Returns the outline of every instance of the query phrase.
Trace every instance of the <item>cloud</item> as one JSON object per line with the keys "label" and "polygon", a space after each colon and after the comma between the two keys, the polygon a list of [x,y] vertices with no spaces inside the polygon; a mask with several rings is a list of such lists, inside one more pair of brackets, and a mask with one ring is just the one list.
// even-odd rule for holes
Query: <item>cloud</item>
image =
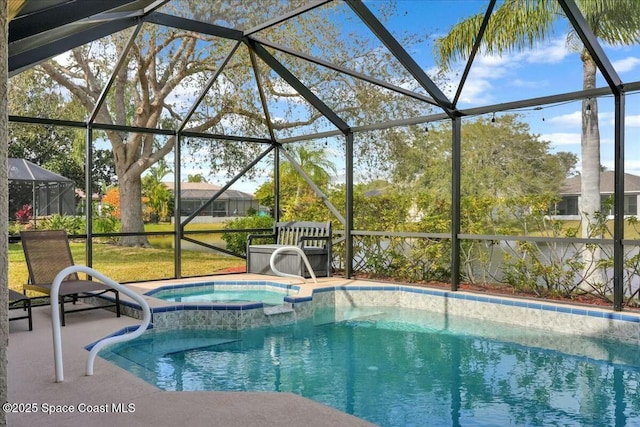
{"label": "cloud", "polygon": [[582,111],[577,111],[570,113],[561,115],[548,118],[546,121],[555,125],[564,126],[571,126],[581,128],[582,122]]}
{"label": "cloud", "polygon": [[572,53],[566,46],[566,37],[562,37],[550,41],[549,44],[543,46],[541,45],[535,47],[532,51],[519,53],[515,57],[519,57],[529,63],[544,64],[558,63],[565,59],[565,57]]}
{"label": "cloud", "polygon": [[552,142],[550,143],[555,146],[578,145],[582,144],[581,143],[581,133],[565,133],[559,132],[557,133],[550,133],[539,135],[541,140]]}
{"label": "cloud", "polygon": [[[550,143],[555,146],[581,145],[581,133],[579,132],[572,133],[568,132],[558,132],[554,133],[550,133],[542,134],[539,137],[540,140],[552,142]],[[605,145],[613,145],[614,143],[613,138],[601,136],[600,139],[600,143],[601,147]]]}
{"label": "cloud", "polygon": [[629,127],[640,127],[640,115],[629,115],[625,116],[625,125]]}
{"label": "cloud", "polygon": [[465,84],[460,97],[460,102],[471,104],[489,104],[494,102],[494,97],[491,91],[492,87],[493,87],[491,83],[488,79],[474,78],[469,77]]}
{"label": "cloud", "polygon": [[[626,174],[640,175],[640,160],[625,161],[624,170]],[[615,166],[614,160],[604,160],[600,163],[608,170],[613,171]]]}
{"label": "cloud", "polygon": [[[640,160],[626,160],[624,165],[625,169],[625,173],[628,173],[636,175],[640,175]],[[609,168],[613,170],[613,163],[612,161],[610,167],[607,165]]]}
{"label": "cloud", "polygon": [[549,85],[549,81],[547,80],[538,81],[524,80],[517,78],[512,81],[511,81],[510,85],[514,87],[525,88],[533,88],[548,87]]}
{"label": "cloud", "polygon": [[623,59],[614,61],[611,63],[618,73],[631,71],[640,65],[640,58],[632,57],[628,57]]}
{"label": "cloud", "polygon": [[[529,64],[548,64],[561,62],[572,52],[567,49],[565,41],[567,37],[561,37],[550,41],[546,44],[541,44],[526,52],[506,53],[499,55],[489,55],[481,53],[475,59],[465,84],[460,101],[465,104],[474,105],[487,104],[497,102],[500,94],[491,93],[495,86],[493,82],[503,79],[510,79],[510,85],[518,88],[545,87],[549,86],[549,81],[545,79],[536,81],[522,79],[522,69]],[[458,67],[452,68],[446,76],[457,85],[464,63],[460,63]]]}
{"label": "cloud", "polygon": [[[561,127],[572,127],[581,129],[582,123],[582,112],[579,110],[571,113],[555,116],[546,119],[546,122]],[[599,111],[598,117],[601,128],[607,125],[614,126],[614,114],[611,112],[607,112]],[[640,126],[640,116],[626,116],[627,124],[634,126]]]}

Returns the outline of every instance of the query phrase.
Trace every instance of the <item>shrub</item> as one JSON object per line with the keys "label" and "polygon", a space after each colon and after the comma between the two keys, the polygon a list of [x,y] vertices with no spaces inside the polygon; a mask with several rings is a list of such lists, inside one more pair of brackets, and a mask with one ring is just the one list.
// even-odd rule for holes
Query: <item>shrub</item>
{"label": "shrub", "polygon": [[[229,230],[239,230],[265,228],[273,228],[274,220],[273,218],[265,216],[251,216],[247,217],[243,217],[225,222],[225,228]],[[250,232],[224,232],[222,238],[226,243],[227,250],[231,251],[237,255],[242,256],[246,256],[246,250],[247,238]]]}
{"label": "shrub", "polygon": [[17,235],[19,234],[22,229],[22,226],[17,222],[10,222],[8,225],[8,233],[10,236]]}
{"label": "shrub", "polygon": [[48,230],[55,230],[62,229],[66,230],[68,234],[81,234],[85,232],[85,223],[84,218],[76,216],[71,216],[65,215],[56,214],[44,219],[41,224],[41,228]]}
{"label": "shrub", "polygon": [[[115,218],[111,216],[102,216],[93,218],[93,231],[96,233],[114,233],[120,231],[120,221]],[[107,239],[110,242],[116,243],[120,239],[117,237],[111,237]]]}
{"label": "shrub", "polygon": [[119,188],[115,187],[108,190],[102,199],[103,207],[104,210],[108,211],[108,213],[117,219],[121,218],[120,217],[120,205]]}
{"label": "shrub", "polygon": [[15,213],[16,221],[20,224],[25,224],[29,223],[29,221],[33,219],[33,210],[31,205],[29,204],[25,204],[24,206]]}

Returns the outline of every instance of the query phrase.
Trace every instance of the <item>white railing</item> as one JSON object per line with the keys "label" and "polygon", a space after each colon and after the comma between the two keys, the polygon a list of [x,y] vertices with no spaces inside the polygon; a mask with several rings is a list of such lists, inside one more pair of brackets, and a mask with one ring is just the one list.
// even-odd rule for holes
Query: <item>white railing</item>
{"label": "white railing", "polygon": [[93,365],[96,356],[101,349],[108,345],[133,339],[141,335],[147,328],[151,320],[151,312],[148,304],[140,295],[89,267],[80,265],[75,265],[66,268],[60,271],[55,278],[53,282],[50,295],[52,314],[52,326],[54,353],[54,361],[56,382],[62,382],[64,379],[63,369],[60,315],[58,304],[59,289],[63,280],[69,275],[76,272],[81,272],[99,280],[106,285],[110,286],[134,299],[139,304],[143,311],[143,320],[141,325],[133,332],[121,335],[106,338],[96,343],[90,351],[86,366],[86,375],[93,375]]}
{"label": "white railing", "polygon": [[280,271],[276,269],[275,262],[275,256],[281,252],[288,251],[292,251],[296,252],[300,255],[306,266],[312,278],[314,283],[317,283],[316,277],[314,272],[306,255],[303,250],[296,246],[285,246],[275,249],[273,252],[270,259],[270,266],[272,270],[276,275],[284,277],[288,277],[299,278],[305,283],[307,279],[302,276],[286,273]]}

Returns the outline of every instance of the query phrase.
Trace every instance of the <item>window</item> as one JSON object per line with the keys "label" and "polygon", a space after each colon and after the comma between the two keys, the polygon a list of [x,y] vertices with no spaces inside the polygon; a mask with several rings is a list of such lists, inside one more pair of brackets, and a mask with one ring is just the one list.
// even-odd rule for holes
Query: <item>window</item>
{"label": "window", "polygon": [[636,195],[627,195],[629,196],[624,196],[624,215],[637,215],[637,200],[638,196]]}
{"label": "window", "polygon": [[561,201],[556,204],[556,208],[555,213],[557,215],[579,215],[578,204],[578,196],[564,196]]}

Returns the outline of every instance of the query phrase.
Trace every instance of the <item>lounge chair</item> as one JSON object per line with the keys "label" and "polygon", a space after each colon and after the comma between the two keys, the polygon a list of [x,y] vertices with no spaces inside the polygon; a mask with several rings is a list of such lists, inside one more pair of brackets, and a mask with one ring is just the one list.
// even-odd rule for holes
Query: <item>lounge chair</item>
{"label": "lounge chair", "polygon": [[[74,264],[66,231],[62,230],[49,230],[45,231],[24,231],[20,233],[23,248],[29,272],[29,283],[24,285],[24,289],[43,293],[50,296],[53,282],[56,276],[61,270]],[[109,292],[113,292],[115,296],[115,304],[70,310],[66,312],[74,312],[115,306],[117,317],[120,317],[119,291],[97,281],[79,279],[78,273],[72,273],[63,280],[59,289],[59,300],[61,324],[65,326],[65,312],[64,303],[70,301],[74,303],[81,298],[90,298]]]}
{"label": "lounge chair", "polygon": [[14,290],[9,289],[9,309],[22,309],[28,313],[25,315],[19,316],[9,317],[9,320],[12,321],[24,319],[28,319],[29,332],[33,330],[32,315],[32,311],[31,300],[27,296],[20,293]]}

